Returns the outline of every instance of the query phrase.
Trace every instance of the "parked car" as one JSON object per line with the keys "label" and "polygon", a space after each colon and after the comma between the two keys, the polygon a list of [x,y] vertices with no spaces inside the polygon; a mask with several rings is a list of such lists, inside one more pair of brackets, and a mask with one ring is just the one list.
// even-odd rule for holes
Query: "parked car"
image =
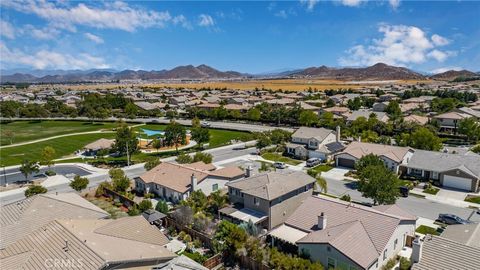
{"label": "parked car", "polygon": [[205,121],[201,123],[201,127],[209,127],[212,125],[208,122]]}
{"label": "parked car", "polygon": [[279,169],[285,169],[286,167],[285,163],[281,162],[276,162],[272,165],[276,168]]}
{"label": "parked car", "polygon": [[409,192],[409,188],[405,186],[401,186],[400,188],[399,186],[399,191],[401,196],[406,198],[407,196],[408,198]]}
{"label": "parked car", "polygon": [[464,219],[452,214],[439,214],[437,221],[444,223],[448,225],[457,224],[469,224],[473,222]]}
{"label": "parked car", "polygon": [[306,166],[309,167],[313,167],[320,164],[321,162],[322,161],[318,158],[311,158],[306,161]]}

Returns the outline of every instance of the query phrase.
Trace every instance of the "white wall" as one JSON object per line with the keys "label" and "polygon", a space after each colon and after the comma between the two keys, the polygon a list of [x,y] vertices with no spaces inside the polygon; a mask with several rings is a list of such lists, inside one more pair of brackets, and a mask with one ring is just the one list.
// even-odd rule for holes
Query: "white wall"
{"label": "white wall", "polygon": [[225,188],[225,184],[229,182],[228,180],[221,179],[210,177],[208,177],[202,181],[197,185],[197,189],[202,190],[203,193],[208,196],[209,195],[213,192],[213,186],[214,184],[218,184],[218,190],[224,189]]}

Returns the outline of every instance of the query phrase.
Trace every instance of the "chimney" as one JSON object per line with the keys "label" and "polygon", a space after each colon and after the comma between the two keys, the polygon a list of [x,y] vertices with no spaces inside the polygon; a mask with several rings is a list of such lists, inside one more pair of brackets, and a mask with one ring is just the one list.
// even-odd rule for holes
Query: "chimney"
{"label": "chimney", "polygon": [[251,165],[248,165],[246,169],[245,176],[246,178],[247,176],[247,178],[252,176],[253,174],[253,169]]}
{"label": "chimney", "polygon": [[412,245],[412,253],[411,258],[414,263],[418,263],[420,260],[422,256],[423,242],[420,238],[420,237],[417,236],[413,242]]}
{"label": "chimney", "polygon": [[341,138],[341,130],[340,126],[337,126],[336,129],[336,142],[340,142]]}
{"label": "chimney", "polygon": [[318,217],[318,223],[317,225],[318,229],[322,230],[326,228],[327,224],[327,216],[323,213],[325,212],[321,212],[321,213]]}
{"label": "chimney", "polygon": [[192,173],[191,178],[191,186],[192,192],[197,190],[197,180],[196,176]]}

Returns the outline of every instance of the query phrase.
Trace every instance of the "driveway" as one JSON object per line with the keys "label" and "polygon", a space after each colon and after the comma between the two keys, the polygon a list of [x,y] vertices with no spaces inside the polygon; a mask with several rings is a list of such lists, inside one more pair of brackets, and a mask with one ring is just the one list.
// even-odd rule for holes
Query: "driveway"
{"label": "driveway", "polygon": [[345,174],[351,170],[351,169],[339,167],[336,167],[326,172],[322,172],[321,175],[322,177],[330,180],[334,180],[343,181],[345,177]]}
{"label": "driveway", "polygon": [[462,201],[464,200],[468,193],[463,191],[449,189],[441,188],[439,192],[436,195],[440,197],[446,197],[444,198],[454,199]]}

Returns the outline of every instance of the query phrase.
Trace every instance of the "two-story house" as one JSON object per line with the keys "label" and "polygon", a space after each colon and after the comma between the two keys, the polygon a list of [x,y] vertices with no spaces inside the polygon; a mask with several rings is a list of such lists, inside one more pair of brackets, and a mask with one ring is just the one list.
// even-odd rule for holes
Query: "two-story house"
{"label": "two-story house", "polygon": [[245,172],[237,167],[225,167],[218,170],[213,164],[206,164],[202,162],[198,162],[190,164],[176,164],[167,162],[163,162],[157,166],[139,177],[135,178],[135,188],[137,192],[148,193],[152,193],[159,197],[169,201],[178,202],[187,198],[192,191],[201,190],[204,194],[208,195],[214,191],[223,189],[228,182],[234,180],[244,178]]}
{"label": "two-story house", "polygon": [[433,117],[438,123],[441,129],[446,130],[451,130],[455,132],[457,129],[460,121],[474,116],[462,112],[458,112],[452,111],[446,113],[440,114]]}
{"label": "two-story house", "polygon": [[336,131],[323,128],[317,128],[301,127],[292,134],[291,142],[286,145],[286,150],[288,154],[298,158],[318,158],[322,160],[328,160],[332,154],[336,153],[344,149],[344,145],[340,141],[340,129],[338,126]]}
{"label": "two-story house", "polygon": [[252,176],[250,167],[245,178],[227,183],[229,199],[233,206],[225,207],[219,211],[222,218],[229,220],[235,223],[240,223],[252,221],[258,228],[269,230],[283,223],[297,208],[307,198],[312,195],[315,179],[303,172],[298,171],[278,172],[270,172]]}
{"label": "two-story house", "polygon": [[416,217],[394,205],[371,207],[367,207],[323,196],[309,196],[290,217],[286,219],[285,223],[271,231],[267,238],[273,246],[278,246],[284,249],[295,250],[300,254],[307,256],[312,260],[320,262],[327,269],[343,269],[354,270],[365,269],[374,270],[379,269],[398,254],[406,244],[408,237],[414,237],[416,222]]}

